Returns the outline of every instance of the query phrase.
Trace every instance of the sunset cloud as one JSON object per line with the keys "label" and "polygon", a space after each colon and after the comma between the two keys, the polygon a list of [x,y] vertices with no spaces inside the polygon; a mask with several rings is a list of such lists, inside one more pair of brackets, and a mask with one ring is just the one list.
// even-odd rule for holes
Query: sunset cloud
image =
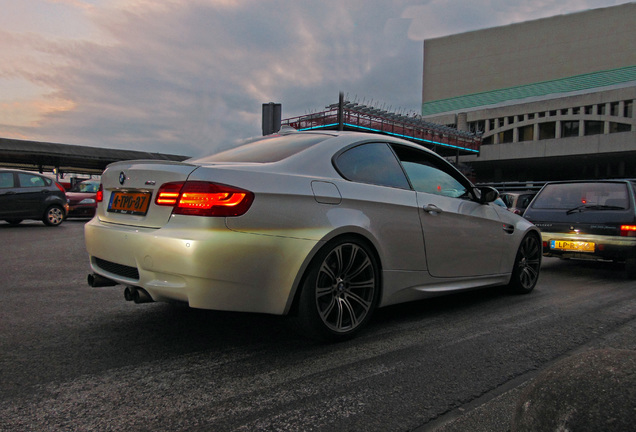
{"label": "sunset cloud", "polygon": [[418,112],[421,102],[422,43],[424,39],[622,3],[616,0],[544,0],[511,2],[502,0],[392,0],[329,0],[314,2],[291,0],[195,0],[185,1],[121,0],[0,0],[0,55],[0,135],[52,142],[197,155],[231,145],[234,140],[260,134],[261,103],[282,102],[284,118],[316,111],[338,100],[338,92],[393,108]]}

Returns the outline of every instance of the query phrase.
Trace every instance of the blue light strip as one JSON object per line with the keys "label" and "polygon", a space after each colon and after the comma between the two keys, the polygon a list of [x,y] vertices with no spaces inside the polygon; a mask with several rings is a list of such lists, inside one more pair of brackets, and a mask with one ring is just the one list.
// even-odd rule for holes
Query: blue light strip
{"label": "blue light strip", "polygon": [[[407,135],[390,132],[383,131],[376,129],[345,123],[344,126],[370,131],[372,132],[386,134],[406,139],[419,141],[435,145],[439,145],[445,147],[459,149],[475,153],[479,153],[479,150],[470,149],[465,147],[457,146],[439,142],[424,139],[413,137]],[[331,124],[312,127],[297,129],[301,131],[323,129],[330,127],[338,126],[338,123],[333,123]]]}

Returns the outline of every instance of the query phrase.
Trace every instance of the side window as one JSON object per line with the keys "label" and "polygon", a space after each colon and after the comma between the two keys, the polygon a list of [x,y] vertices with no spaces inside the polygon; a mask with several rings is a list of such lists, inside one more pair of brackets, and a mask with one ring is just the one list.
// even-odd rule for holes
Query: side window
{"label": "side window", "polygon": [[41,187],[46,186],[45,179],[39,176],[23,173],[18,173],[19,182],[21,187]]}
{"label": "side window", "polygon": [[9,172],[4,172],[0,173],[0,188],[13,188],[14,186],[14,180],[13,173]]}
{"label": "side window", "polygon": [[514,199],[513,200],[513,196],[505,194],[503,194],[499,197],[503,200],[507,207],[512,207]]}
{"label": "side window", "polygon": [[382,143],[369,143],[354,147],[340,154],[334,162],[337,169],[344,178],[353,181],[384,186],[406,189],[410,189],[409,184],[399,163],[390,147],[386,144]]}
{"label": "side window", "polygon": [[404,168],[413,188],[417,191],[456,198],[464,196],[468,193],[467,183],[461,181],[461,176],[450,169],[443,160],[435,160],[435,156],[404,146],[394,146],[394,149]]}

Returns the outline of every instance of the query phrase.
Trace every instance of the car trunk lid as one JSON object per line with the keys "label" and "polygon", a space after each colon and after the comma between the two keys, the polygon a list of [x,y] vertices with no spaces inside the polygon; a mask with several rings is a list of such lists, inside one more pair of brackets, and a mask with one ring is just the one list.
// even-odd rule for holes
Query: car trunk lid
{"label": "car trunk lid", "polygon": [[170,182],[185,181],[198,166],[186,163],[167,161],[140,160],[120,162],[109,165],[102,175],[103,200],[98,206],[97,214],[100,220],[105,222],[142,227],[159,228],[167,223],[172,213],[172,207],[166,206],[157,206],[154,201],[158,190],[162,184]]}

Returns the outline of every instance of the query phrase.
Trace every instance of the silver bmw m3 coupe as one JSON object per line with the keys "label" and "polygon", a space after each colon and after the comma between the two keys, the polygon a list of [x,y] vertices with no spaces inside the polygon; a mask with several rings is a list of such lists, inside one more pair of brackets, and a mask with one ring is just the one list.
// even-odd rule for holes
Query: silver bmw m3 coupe
{"label": "silver bmw m3 coupe", "polygon": [[538,281],[542,253],[539,230],[528,221],[493,203],[499,194],[493,188],[475,186],[442,157],[415,144],[389,136],[348,132],[290,132],[262,137],[215,155],[179,162],[153,161],[129,161],[110,164],[102,175],[96,215],[84,228],[92,273],[87,277],[91,286],[123,285],[127,301],[182,301],[194,308],[290,315],[302,333],[320,340],[342,340],[352,337],[366,325],[376,308],[468,289],[505,284],[516,293],[530,293]]}

